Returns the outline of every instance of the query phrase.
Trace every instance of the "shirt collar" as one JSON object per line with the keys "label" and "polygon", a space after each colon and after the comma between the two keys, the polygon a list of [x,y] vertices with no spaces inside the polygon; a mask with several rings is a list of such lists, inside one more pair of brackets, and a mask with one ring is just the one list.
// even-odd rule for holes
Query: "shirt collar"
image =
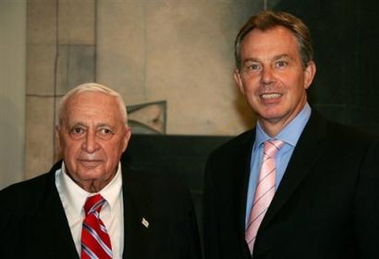
{"label": "shirt collar", "polygon": [[[290,145],[295,146],[304,128],[310,117],[311,113],[311,108],[307,102],[301,111],[292,121],[281,130],[278,135],[273,138],[279,139]],[[265,133],[260,123],[258,121],[256,129],[256,136],[254,145],[253,150],[256,150],[262,143],[271,138],[270,136]]]}
{"label": "shirt collar", "polygon": [[[69,206],[73,209],[75,214],[78,216],[82,215],[84,212],[83,207],[86,201],[87,197],[94,195],[96,193],[90,193],[86,191],[76,184],[66,172],[65,164],[62,161],[62,173],[60,174],[61,180],[61,193],[66,196],[65,198]],[[121,166],[119,162],[118,168],[114,177],[110,183],[109,183],[99,192],[106,201],[105,206],[109,206],[110,210],[116,206],[116,203],[122,189],[122,185]]]}

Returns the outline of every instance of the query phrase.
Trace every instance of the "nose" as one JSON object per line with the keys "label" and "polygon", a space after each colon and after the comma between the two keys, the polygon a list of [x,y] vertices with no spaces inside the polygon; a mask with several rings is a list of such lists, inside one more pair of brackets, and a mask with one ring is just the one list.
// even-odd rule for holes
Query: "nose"
{"label": "nose", "polygon": [[272,69],[270,67],[266,67],[262,70],[261,74],[262,73],[261,81],[263,85],[267,85],[271,84],[274,80],[274,77]]}
{"label": "nose", "polygon": [[83,150],[84,150],[89,153],[93,153],[94,152],[99,148],[99,144],[98,144],[96,136],[96,132],[88,131],[82,146]]}

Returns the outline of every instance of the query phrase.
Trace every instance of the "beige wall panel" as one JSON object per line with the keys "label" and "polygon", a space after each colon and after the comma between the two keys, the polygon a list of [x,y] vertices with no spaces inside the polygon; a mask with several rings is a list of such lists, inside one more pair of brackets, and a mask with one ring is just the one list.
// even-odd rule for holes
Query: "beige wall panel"
{"label": "beige wall panel", "polygon": [[59,44],[72,44],[91,45],[95,44],[95,29],[94,31],[95,23],[95,0],[66,0],[60,1],[59,8]]}
{"label": "beige wall panel", "polygon": [[37,44],[39,45],[29,44],[27,50],[27,64],[26,68],[27,74],[27,82],[26,91],[27,95],[52,95],[54,92],[54,77],[55,69],[54,67],[56,55],[56,45]]}
{"label": "beige wall panel", "polygon": [[98,37],[97,42],[97,81],[105,84],[119,91],[128,105],[146,101],[145,76],[146,48],[145,35],[146,31],[145,20],[145,10],[144,1],[98,1],[98,5],[97,33]]}
{"label": "beige wall panel", "polygon": [[53,109],[47,109],[47,107],[54,107],[54,103],[53,98],[46,98],[26,97],[26,105],[28,108],[26,111],[27,124],[26,129],[28,133],[26,139],[26,152],[27,154],[25,164],[25,178],[29,178],[40,174],[50,169],[54,160],[53,143],[54,133],[52,125],[54,125],[53,118],[54,118]]}
{"label": "beige wall panel", "polygon": [[8,1],[0,0],[0,189],[10,184],[23,179],[24,166],[25,126],[25,73],[26,51],[25,45],[26,41],[26,0],[22,1]]}
{"label": "beige wall panel", "polygon": [[233,62],[233,43],[235,35],[242,23],[252,12],[248,11],[249,7],[253,8],[253,4],[239,3],[228,1],[194,1],[120,1],[114,2],[100,1],[98,17],[98,81],[108,84],[121,92],[129,105],[163,100],[167,100],[167,134],[214,135],[235,135],[246,129],[246,123],[251,127],[253,115],[241,116],[236,106],[242,106],[239,94],[232,79]]}
{"label": "beige wall panel", "polygon": [[28,44],[55,44],[56,38],[56,1],[48,0],[34,0],[28,1],[27,16],[27,38]]}

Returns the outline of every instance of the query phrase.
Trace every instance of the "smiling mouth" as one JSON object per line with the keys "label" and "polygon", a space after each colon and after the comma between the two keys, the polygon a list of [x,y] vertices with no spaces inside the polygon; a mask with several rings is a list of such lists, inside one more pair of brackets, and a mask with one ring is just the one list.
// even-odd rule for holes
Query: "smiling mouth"
{"label": "smiling mouth", "polygon": [[259,96],[263,99],[273,99],[278,98],[282,96],[282,94],[278,93],[268,93],[266,94],[262,94]]}

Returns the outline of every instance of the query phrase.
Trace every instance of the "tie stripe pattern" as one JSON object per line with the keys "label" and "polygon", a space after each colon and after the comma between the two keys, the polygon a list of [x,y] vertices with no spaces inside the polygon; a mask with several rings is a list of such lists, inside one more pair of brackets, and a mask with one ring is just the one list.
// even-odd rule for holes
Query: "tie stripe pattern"
{"label": "tie stripe pattern", "polygon": [[105,199],[99,194],[97,194],[88,198],[84,206],[85,214],[85,218],[83,222],[81,240],[81,259],[108,259],[112,258],[112,251],[110,238],[107,232],[107,230],[100,218],[100,213],[101,209],[105,202]]}
{"label": "tie stripe pattern", "polygon": [[252,253],[258,229],[275,194],[276,189],[275,185],[276,175],[276,170],[275,157],[280,148],[283,146],[283,141],[279,140],[267,140],[264,144],[264,148],[263,159],[255,193],[253,204],[250,215],[247,227],[245,233],[245,238],[247,243],[249,247],[250,252]]}

